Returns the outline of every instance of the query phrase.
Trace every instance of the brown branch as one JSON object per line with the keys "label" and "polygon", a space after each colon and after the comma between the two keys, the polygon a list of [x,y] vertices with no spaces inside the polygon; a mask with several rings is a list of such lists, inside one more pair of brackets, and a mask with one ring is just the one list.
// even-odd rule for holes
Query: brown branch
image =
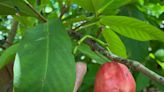
{"label": "brown branch", "polygon": [[72,2],[68,1],[67,4],[63,5],[61,0],[58,0],[58,1],[60,5],[60,13],[61,11],[59,18],[60,19],[62,20],[62,16],[67,12],[69,11],[71,3]]}
{"label": "brown branch", "polygon": [[161,84],[162,85],[164,85],[164,77],[163,77],[152,71],[140,63],[139,62],[139,61],[132,60],[120,58],[121,57],[112,56],[113,60],[118,61],[118,62],[126,64],[126,65],[131,67],[135,69],[136,70],[137,70],[141,72],[145,75],[149,77],[151,79]]}
{"label": "brown branch", "polygon": [[66,11],[67,13],[68,9],[65,5],[63,5],[61,11],[61,15],[60,13],[59,19],[62,19],[62,17],[65,13]]}
{"label": "brown branch", "polygon": [[[18,28],[18,23],[19,25],[18,21],[17,21],[13,19],[13,21],[10,32],[9,33],[5,43],[3,45],[4,48],[6,48],[10,47],[13,43],[14,39],[16,35],[16,32]],[[13,69],[13,63],[8,64],[6,67],[5,65],[5,70],[6,68],[7,72],[11,79],[11,81],[13,81],[13,71],[12,73]],[[13,84],[12,82],[8,84],[9,85],[7,90],[9,90],[6,92],[12,92]]]}
{"label": "brown branch", "polygon": [[[126,59],[119,57],[115,56],[111,54],[105,49],[100,45],[91,39],[89,39],[89,38],[84,41],[86,44],[87,44],[93,49],[100,52],[101,53],[107,57],[112,59],[118,62],[125,64],[130,67],[132,67],[132,68],[141,72],[148,77],[153,80],[157,82],[162,85],[164,85],[164,77],[163,77],[152,71],[137,61],[133,60]],[[73,38],[78,40],[83,37],[83,35],[79,33],[74,31],[75,30],[70,30],[69,33],[69,35],[73,37]]]}
{"label": "brown branch", "polygon": [[[18,27],[18,23],[19,25],[18,20],[17,22],[14,18],[13,21],[10,32],[9,33],[5,43],[4,43],[3,47],[6,48],[10,47],[13,43],[14,39],[15,38]],[[11,72],[10,73],[9,71],[10,75],[12,75]]]}
{"label": "brown branch", "polygon": [[18,26],[18,21],[14,20],[13,21],[10,32],[9,31],[8,38],[7,37],[6,41],[3,46],[3,47],[7,48],[11,45],[12,45],[13,42],[15,37]]}

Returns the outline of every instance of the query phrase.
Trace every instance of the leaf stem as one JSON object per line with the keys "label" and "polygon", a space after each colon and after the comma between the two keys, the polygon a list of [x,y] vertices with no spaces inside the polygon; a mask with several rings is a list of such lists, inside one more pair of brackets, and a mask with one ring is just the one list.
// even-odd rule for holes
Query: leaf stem
{"label": "leaf stem", "polygon": [[98,43],[102,46],[104,47],[109,51],[110,51],[107,44],[100,40],[90,35],[85,35],[85,36],[81,38],[78,42],[78,46],[76,46],[73,52],[75,54],[76,53],[79,46],[80,45],[87,39],[89,38],[90,39]]}

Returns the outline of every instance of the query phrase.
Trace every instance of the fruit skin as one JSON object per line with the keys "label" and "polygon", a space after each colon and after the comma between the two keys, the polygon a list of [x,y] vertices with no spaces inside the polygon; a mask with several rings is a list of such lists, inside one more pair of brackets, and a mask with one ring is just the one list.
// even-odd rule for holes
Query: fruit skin
{"label": "fruit skin", "polygon": [[126,66],[120,63],[113,61],[112,62],[108,62],[102,65],[102,66],[99,70],[96,76],[94,88],[94,92],[136,92],[136,86],[135,81],[131,73]]}

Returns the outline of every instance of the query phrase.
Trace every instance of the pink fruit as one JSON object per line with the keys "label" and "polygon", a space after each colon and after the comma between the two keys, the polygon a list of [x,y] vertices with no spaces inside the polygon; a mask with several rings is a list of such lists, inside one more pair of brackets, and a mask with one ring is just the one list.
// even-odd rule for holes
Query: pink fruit
{"label": "pink fruit", "polygon": [[136,92],[136,86],[135,81],[131,73],[126,66],[120,63],[113,61],[112,62],[108,62],[102,65],[102,66],[99,70],[96,76],[94,88],[94,92]]}

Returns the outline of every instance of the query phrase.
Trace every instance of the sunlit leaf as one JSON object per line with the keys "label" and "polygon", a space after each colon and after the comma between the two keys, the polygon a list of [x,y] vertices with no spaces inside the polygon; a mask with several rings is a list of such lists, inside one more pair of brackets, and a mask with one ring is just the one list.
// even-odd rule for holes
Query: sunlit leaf
{"label": "sunlit leaf", "polygon": [[104,30],[103,31],[103,35],[108,44],[109,48],[111,51],[113,53],[117,55],[122,57],[127,58],[126,48],[125,48],[124,44],[121,40],[118,35],[111,30],[110,29],[106,29]]}
{"label": "sunlit leaf", "polygon": [[163,41],[164,43],[164,32],[153,26],[149,24],[139,20],[133,18],[122,16],[106,16],[104,17],[99,21],[103,24],[108,26],[114,31],[120,34],[129,38],[141,41],[156,40]]}

